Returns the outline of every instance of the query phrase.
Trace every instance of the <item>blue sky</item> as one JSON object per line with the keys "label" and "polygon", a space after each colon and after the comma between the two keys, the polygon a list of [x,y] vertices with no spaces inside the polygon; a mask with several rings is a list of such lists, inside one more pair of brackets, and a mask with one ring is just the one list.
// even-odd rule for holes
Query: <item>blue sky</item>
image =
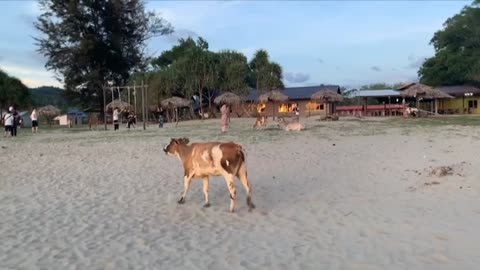
{"label": "blue sky", "polygon": [[[337,84],[349,87],[378,82],[394,83],[416,80],[418,68],[425,57],[434,55],[433,47],[429,43],[435,31],[441,29],[445,20],[458,12],[472,1],[205,1],[148,1],[147,9],[157,11],[174,26],[175,32],[172,36],[156,38],[149,41],[150,52],[157,55],[162,51],[174,45],[178,37],[201,36],[208,41],[212,50],[233,49],[243,52],[250,59],[255,50],[262,48],[268,51],[272,60],[282,64],[286,86],[297,86],[323,84]],[[44,69],[45,59],[37,53],[32,36],[38,35],[32,24],[39,11],[35,1],[0,1],[0,8],[3,12],[0,18],[0,68],[12,75],[19,77],[27,86],[52,85],[62,86],[53,77],[53,73]]]}

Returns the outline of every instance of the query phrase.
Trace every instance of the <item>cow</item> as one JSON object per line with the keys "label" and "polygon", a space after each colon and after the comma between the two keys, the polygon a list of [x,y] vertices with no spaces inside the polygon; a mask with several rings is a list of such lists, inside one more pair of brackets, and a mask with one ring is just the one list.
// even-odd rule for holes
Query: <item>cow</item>
{"label": "cow", "polygon": [[278,126],[286,131],[300,131],[305,130],[305,125],[302,124],[298,122],[287,123],[283,118],[279,118],[278,121]]}
{"label": "cow", "polygon": [[258,116],[255,123],[253,127],[254,129],[265,128],[267,125],[267,116]]}
{"label": "cow", "polygon": [[92,130],[95,126],[95,130],[98,130],[98,119],[96,115],[91,115],[90,114],[88,123],[89,129],[90,130]]}
{"label": "cow", "polygon": [[241,145],[231,142],[217,142],[195,143],[189,144],[189,138],[172,138],[169,144],[164,147],[164,153],[175,156],[183,163],[184,169],[184,191],[178,203],[181,204],[185,203],[185,198],[190,186],[192,178],[203,179],[203,190],[205,198],[204,208],[210,206],[208,194],[209,184],[209,176],[223,176],[227,184],[230,195],[230,212],[234,212],[236,195],[235,181],[235,177],[239,178],[246,191],[246,202],[250,212],[255,207],[251,198],[251,186],[247,176],[245,152]]}

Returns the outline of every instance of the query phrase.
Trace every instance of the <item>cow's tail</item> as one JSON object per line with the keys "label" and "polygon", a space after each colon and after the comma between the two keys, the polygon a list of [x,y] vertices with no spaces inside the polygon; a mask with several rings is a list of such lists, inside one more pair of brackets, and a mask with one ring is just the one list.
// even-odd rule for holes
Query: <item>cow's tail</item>
{"label": "cow's tail", "polygon": [[246,160],[246,153],[244,149],[241,145],[238,145],[237,148],[237,152],[240,157],[240,160],[243,162],[247,161]]}

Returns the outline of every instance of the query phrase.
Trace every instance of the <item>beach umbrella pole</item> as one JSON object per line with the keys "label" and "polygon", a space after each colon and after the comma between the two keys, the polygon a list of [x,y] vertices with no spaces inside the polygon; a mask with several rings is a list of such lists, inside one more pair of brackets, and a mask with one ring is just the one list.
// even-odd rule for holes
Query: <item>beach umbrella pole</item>
{"label": "beach umbrella pole", "polygon": [[106,94],[105,87],[103,87],[103,111],[104,125],[104,129],[107,130],[106,113]]}

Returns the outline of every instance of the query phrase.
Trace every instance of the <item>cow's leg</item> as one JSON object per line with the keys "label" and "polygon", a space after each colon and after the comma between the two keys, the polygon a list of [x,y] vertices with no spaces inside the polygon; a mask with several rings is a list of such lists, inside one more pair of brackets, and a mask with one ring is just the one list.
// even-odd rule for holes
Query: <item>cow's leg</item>
{"label": "cow's leg", "polygon": [[204,207],[208,207],[210,206],[208,193],[209,189],[209,176],[205,176],[203,179],[203,190],[205,197],[205,202]]}
{"label": "cow's leg", "polygon": [[234,212],[236,195],[235,182],[234,184],[235,176],[231,174],[227,174],[224,176],[229,190],[230,196],[230,212]]}
{"label": "cow's leg", "polygon": [[192,178],[191,176],[185,175],[184,180],[184,191],[182,195],[182,196],[178,202],[179,204],[183,204],[185,202],[185,198],[187,193],[189,189]]}
{"label": "cow's leg", "polygon": [[246,201],[248,208],[249,206],[249,211],[250,211],[255,208],[255,206],[252,202],[251,195],[251,188],[250,184],[248,180],[246,167],[245,164],[242,164],[241,167],[240,167],[237,175],[239,178],[246,191],[246,197],[247,195]]}

